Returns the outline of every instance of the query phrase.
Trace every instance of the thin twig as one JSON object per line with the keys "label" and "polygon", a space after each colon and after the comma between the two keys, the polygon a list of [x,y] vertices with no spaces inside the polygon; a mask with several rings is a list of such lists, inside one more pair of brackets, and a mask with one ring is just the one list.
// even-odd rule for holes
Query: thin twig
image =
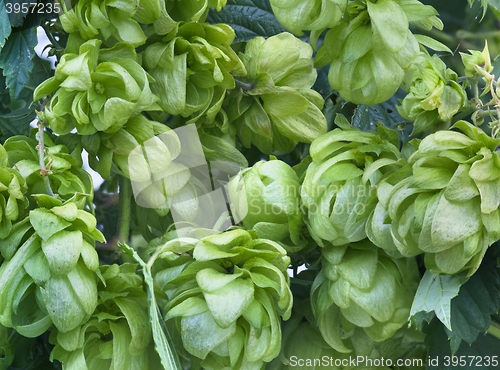
{"label": "thin twig", "polygon": [[50,196],[54,197],[54,194],[51,188],[49,179],[48,175],[52,172],[46,168],[45,163],[45,158],[44,135],[44,125],[42,121],[39,116],[41,115],[37,111],[38,119],[37,125],[38,127],[38,137],[39,141],[38,148],[39,163],[41,168],[40,173],[44,182],[45,187],[47,192]]}

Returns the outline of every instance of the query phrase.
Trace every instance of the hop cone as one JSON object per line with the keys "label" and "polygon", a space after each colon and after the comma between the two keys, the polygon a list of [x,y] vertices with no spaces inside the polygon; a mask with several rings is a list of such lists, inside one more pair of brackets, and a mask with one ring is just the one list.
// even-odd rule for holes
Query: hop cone
{"label": "hop cone", "polygon": [[[182,345],[188,353],[202,360],[200,365],[205,369],[262,369],[265,362],[270,361],[278,355],[281,347],[281,334],[280,317],[286,320],[291,316],[292,296],[289,286],[289,277],[286,271],[290,261],[285,250],[276,243],[265,239],[257,239],[255,234],[242,230],[234,230],[220,234],[206,237],[200,240],[194,239],[180,247],[184,255],[192,253],[192,258],[180,265],[176,264],[157,273],[154,280],[162,290],[169,293],[169,300],[164,310],[166,321],[172,320],[182,339]],[[170,243],[183,242],[178,239]]]}
{"label": "hop cone", "polygon": [[79,49],[79,54],[73,53],[64,54],[55,71],[55,76],[45,81],[36,88],[34,94],[34,101],[48,95],[54,93],[44,112],[51,129],[57,134],[64,135],[76,128],[80,135],[89,135],[101,131],[108,133],[114,133],[124,126],[129,120],[143,111],[154,110],[160,110],[156,103],[158,99],[151,91],[149,85],[150,77],[136,61],[136,52],[130,44],[120,43],[110,49],[99,50],[101,42],[95,39],[83,43]]}
{"label": "hop cone", "polygon": [[311,46],[288,33],[281,33],[266,40],[260,36],[247,43],[245,53],[240,55],[248,74],[237,83],[238,87],[230,95],[228,114],[230,121],[237,126],[239,137],[244,146],[249,147],[253,144],[263,153],[269,154],[274,150],[289,152],[300,142],[309,143],[326,131],[326,120],[321,112],[324,102],[320,94],[311,89],[317,77],[317,73],[313,66]]}
{"label": "hop cone", "polygon": [[454,274],[466,270],[469,276],[473,274],[479,266],[488,246],[500,238],[500,158],[497,150],[500,140],[492,139],[480,129],[465,121],[461,121],[454,125],[464,133],[452,131],[439,131],[423,139],[417,150],[408,160],[412,170],[402,169],[406,174],[387,179],[387,183],[381,184],[378,194],[380,201],[370,227],[381,235],[386,235],[381,230],[390,230],[393,239],[372,237],[373,242],[381,248],[396,248],[404,257],[425,253],[426,267],[434,273]]}
{"label": "hop cone", "polygon": [[95,240],[105,241],[103,236],[96,228],[96,220],[91,214],[78,208],[75,202],[79,195],[65,203],[47,195],[35,196],[40,207],[30,211],[29,216],[13,225],[11,233],[1,241],[0,248],[3,256],[11,256],[0,266],[0,323],[5,326],[14,328],[21,334],[28,337],[38,337],[53,324],[62,332],[70,331],[88,320],[97,305],[97,288],[94,273],[98,268],[99,260],[93,245]]}
{"label": "hop cone", "polygon": [[225,96],[225,90],[235,88],[235,83],[233,77],[230,73],[239,74],[246,73],[242,63],[231,47],[235,34],[232,28],[224,24],[211,25],[207,23],[189,22],[179,24],[160,42],[153,44],[146,49],[144,56],[145,66],[155,80],[152,89],[161,98],[159,104],[165,112],[174,115],[181,115],[190,119],[185,123],[195,123],[201,116],[206,115],[212,122],[220,109]]}
{"label": "hop cone", "polygon": [[144,33],[139,23],[153,23],[161,14],[161,0],[115,0],[111,1],[103,0],[78,0],[74,6],[68,9],[65,2],[61,2],[64,13],[59,18],[65,31],[70,34],[77,33],[84,41],[95,38],[101,35],[103,39],[112,45],[116,42],[127,42],[137,46],[144,44],[147,38]]}
{"label": "hop cone", "polygon": [[[10,168],[7,153],[4,147],[0,145],[0,239],[4,238],[12,231],[12,223],[17,221],[19,218],[23,218],[25,210],[28,205],[28,201],[24,195],[27,189],[25,180],[17,170]],[[1,252],[0,258],[9,258],[12,256],[4,256]]]}
{"label": "hop cone", "polygon": [[[401,328],[388,340],[381,342],[374,342],[364,331],[361,327],[355,327],[344,335],[345,342],[352,351],[348,353],[339,352],[331,347],[324,339],[313,314],[309,297],[309,289],[312,284],[311,276],[303,277],[304,273],[300,273],[297,277],[290,280],[295,300],[291,318],[282,324],[283,340],[280,355],[266,366],[266,370],[309,369],[330,369],[343,370],[360,369],[364,370],[385,369],[394,369],[401,370],[410,368],[396,365],[398,359],[424,359],[426,355],[426,348],[423,343],[424,335],[413,328]],[[385,358],[385,363],[392,359],[393,367],[371,366],[369,360],[379,360]],[[315,275],[311,274],[313,280]],[[299,360],[303,361],[302,365]]]}
{"label": "hop cone", "polygon": [[325,29],[333,27],[339,23],[347,7],[348,0],[270,0],[273,12],[280,23],[286,28],[298,36],[302,36],[302,30],[315,31],[316,34],[321,34]]}
{"label": "hop cone", "polygon": [[316,318],[321,332],[325,340],[337,351],[347,353],[351,351],[343,333],[347,333],[359,326],[372,340],[378,342],[386,340],[392,337],[396,331],[406,325],[414,295],[420,279],[415,259],[393,259],[369,241],[364,241],[343,246],[331,246],[322,248],[322,268],[313,285],[311,297]]}
{"label": "hop cone", "polygon": [[[246,203],[235,207],[242,208],[247,212],[243,219],[243,225],[248,229],[254,229],[260,237],[279,242],[288,252],[295,252],[303,248],[307,242],[302,235],[303,222],[300,207],[300,186],[299,179],[295,171],[287,163],[277,160],[258,162],[242,172],[245,186],[246,198]],[[232,197],[230,188],[230,196],[233,200],[236,196]]]}
{"label": "hop cone", "polygon": [[63,363],[63,370],[77,370],[100,369],[119,370],[123,369],[138,370],[160,369],[161,365],[153,347],[151,328],[148,315],[147,296],[142,287],[142,279],[135,273],[136,265],[132,264],[124,264],[99,267],[103,280],[98,285],[99,298],[97,307],[88,321],[72,330],[67,332],[55,330],[51,333],[50,340],[55,346],[50,357]]}
{"label": "hop cone", "polygon": [[396,92],[403,81],[406,70],[411,64],[419,52],[419,44],[416,38],[409,29],[409,22],[416,23],[428,29],[434,27],[442,29],[443,25],[436,16],[436,10],[417,1],[385,0],[372,1],[367,0],[356,2],[350,2],[343,21],[329,30],[315,60],[316,68],[331,63],[328,77],[331,87],[339,92],[343,98],[356,104],[372,105],[386,101]]}
{"label": "hop cone", "polygon": [[415,135],[420,133],[427,128],[439,122],[447,122],[457,113],[467,100],[466,94],[462,87],[458,84],[458,75],[446,66],[436,54],[432,58],[426,54],[421,54],[414,63],[411,69],[407,74],[405,78],[405,83],[409,92],[401,102],[401,106],[397,106],[398,112],[405,118],[414,122],[414,128],[412,134]]}
{"label": "hop cone", "polygon": [[343,130],[339,128],[325,134],[314,141],[310,150],[312,162],[307,169],[301,190],[302,204],[305,222],[309,229],[311,235],[320,246],[330,243],[334,245],[343,245],[366,238],[365,225],[367,219],[377,202],[376,185],[383,178],[401,166],[401,156],[398,149],[397,132],[379,127],[379,135],[369,132],[363,132],[348,126]]}
{"label": "hop cone", "polygon": [[[91,175],[81,168],[83,164],[81,154],[82,148],[78,141],[77,135],[72,134],[65,137],[64,144],[56,144],[61,140],[57,137],[44,132],[44,145],[46,152],[44,160],[45,165],[49,172],[44,176],[48,177],[51,188],[60,200],[66,200],[73,197],[77,193],[88,194],[92,199],[93,195],[93,188]],[[29,138],[22,136],[14,136],[7,139],[4,144],[11,166],[17,169],[24,179],[29,190],[28,194],[41,194],[48,193],[43,178],[40,172],[39,155],[37,149],[38,141],[37,130],[33,129]],[[85,204],[86,198],[80,198]]]}
{"label": "hop cone", "polygon": [[129,157],[133,150],[142,145],[149,140],[154,140],[154,137],[169,131],[168,127],[158,122],[148,120],[144,115],[141,114],[129,119],[125,125],[117,131],[113,133],[97,132],[91,135],[81,135],[81,143],[83,147],[89,154],[89,166],[106,179],[110,178],[110,172],[113,164],[117,164],[124,176],[130,178]]}

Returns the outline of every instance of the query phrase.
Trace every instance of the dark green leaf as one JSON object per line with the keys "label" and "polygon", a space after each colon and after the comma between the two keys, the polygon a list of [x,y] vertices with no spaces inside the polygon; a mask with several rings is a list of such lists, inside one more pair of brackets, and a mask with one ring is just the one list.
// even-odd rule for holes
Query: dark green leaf
{"label": "dark green leaf", "polygon": [[226,6],[219,12],[213,9],[208,14],[207,21],[211,23],[225,23],[232,27],[235,31],[236,35],[234,42],[248,41],[258,36],[269,37],[287,31],[284,27],[280,25],[273,13],[270,5],[269,0],[228,0]]}
{"label": "dark green leaf", "polygon": [[405,94],[401,89],[394,96],[387,101],[373,106],[360,105],[357,109],[352,119],[352,125],[364,131],[368,131],[376,129],[375,122],[382,122],[386,127],[395,128],[396,125],[406,121],[403,117],[401,117],[395,107],[399,104],[398,98],[404,98]]}
{"label": "dark green leaf", "polygon": [[[479,335],[478,339],[471,345],[464,342],[463,341],[453,359],[451,356],[451,352],[449,343],[445,328],[439,320],[435,319],[423,330],[426,335],[425,343],[428,348],[427,358],[428,360],[426,370],[475,370],[479,369],[488,370],[493,370],[498,369],[498,364],[500,356],[500,340],[492,335]],[[492,361],[496,355],[496,362]]]}
{"label": "dark green leaf", "polygon": [[451,343],[452,353],[457,352],[462,340],[468,343],[474,342],[480,333],[485,333],[490,325],[492,314],[497,312],[500,308],[500,281],[495,259],[485,259],[481,267],[460,289],[458,296],[453,298],[451,308],[451,325],[452,331],[447,333]]}
{"label": "dark green leaf", "polygon": [[6,84],[9,90],[11,100],[16,100],[20,94],[25,85],[29,84],[30,78],[30,73],[34,66],[32,59],[36,55],[34,49],[37,43],[37,38],[34,28],[14,33],[10,36],[0,54],[0,68],[3,69],[3,74],[6,78]]}
{"label": "dark green leaf", "polygon": [[11,33],[11,27],[7,11],[7,9],[5,6],[4,0],[0,0],[0,50],[2,49],[5,44],[5,40],[8,38]]}

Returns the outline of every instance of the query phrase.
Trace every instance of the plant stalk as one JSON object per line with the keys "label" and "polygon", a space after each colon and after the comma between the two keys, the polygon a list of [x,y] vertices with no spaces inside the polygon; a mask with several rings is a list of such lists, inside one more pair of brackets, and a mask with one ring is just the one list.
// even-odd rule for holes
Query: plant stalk
{"label": "plant stalk", "polygon": [[487,333],[495,337],[500,340],[500,323],[496,322],[497,321],[492,320],[490,324],[490,326],[487,331]]}
{"label": "plant stalk", "polygon": [[129,238],[129,234],[131,214],[131,203],[132,189],[130,180],[124,177],[125,176],[120,176],[119,181],[119,214],[118,233],[118,237],[120,241],[124,243],[128,243]]}
{"label": "plant stalk", "polygon": [[39,118],[37,125],[38,127],[38,141],[39,139],[38,150],[39,162],[41,170],[40,171],[47,193],[52,197],[54,197],[54,194],[52,190],[50,185],[50,181],[48,176],[51,171],[46,169],[45,162],[45,158],[44,135],[43,137],[44,129],[44,125]]}

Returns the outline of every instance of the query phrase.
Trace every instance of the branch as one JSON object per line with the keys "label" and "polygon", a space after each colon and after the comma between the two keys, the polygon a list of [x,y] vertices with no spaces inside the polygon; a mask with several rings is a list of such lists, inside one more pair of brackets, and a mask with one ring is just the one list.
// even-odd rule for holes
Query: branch
{"label": "branch", "polygon": [[127,243],[129,238],[129,234],[131,214],[131,203],[132,189],[131,185],[130,180],[123,176],[119,176],[119,213],[118,236],[119,240],[124,243]]}
{"label": "branch", "polygon": [[54,198],[54,194],[51,188],[49,179],[48,175],[52,172],[46,168],[45,164],[45,160],[44,133],[44,124],[40,118],[40,113],[36,111],[38,118],[38,123],[37,121],[38,131],[38,135],[39,143],[37,147],[38,149],[39,162],[41,170],[40,169],[40,174],[42,177],[47,193]]}

